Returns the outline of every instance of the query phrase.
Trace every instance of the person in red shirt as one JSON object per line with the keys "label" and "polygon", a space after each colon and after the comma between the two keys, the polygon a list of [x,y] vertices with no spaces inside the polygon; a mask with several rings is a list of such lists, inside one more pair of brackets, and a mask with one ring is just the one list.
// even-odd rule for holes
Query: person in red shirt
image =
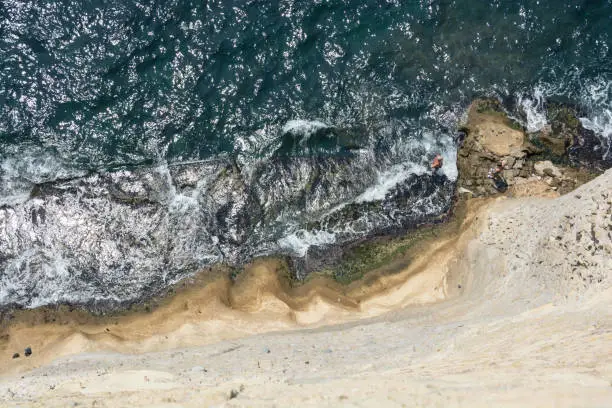
{"label": "person in red shirt", "polygon": [[443,157],[439,154],[437,154],[434,158],[431,164],[431,167],[434,173],[438,171],[437,170],[441,168],[443,164]]}

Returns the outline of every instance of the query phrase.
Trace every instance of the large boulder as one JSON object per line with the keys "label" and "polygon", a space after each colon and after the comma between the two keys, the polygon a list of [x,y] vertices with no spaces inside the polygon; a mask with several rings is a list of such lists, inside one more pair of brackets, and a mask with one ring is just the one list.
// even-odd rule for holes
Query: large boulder
{"label": "large boulder", "polygon": [[490,168],[503,162],[505,166],[504,176],[510,185],[514,184],[514,179],[524,173],[528,176],[531,172],[525,161],[525,157],[537,150],[527,139],[520,125],[508,118],[499,102],[492,100],[475,100],[468,110],[468,118],[462,130],[467,134],[460,147],[458,156],[459,186],[471,191],[473,195],[480,196],[497,194],[498,191],[487,177]]}

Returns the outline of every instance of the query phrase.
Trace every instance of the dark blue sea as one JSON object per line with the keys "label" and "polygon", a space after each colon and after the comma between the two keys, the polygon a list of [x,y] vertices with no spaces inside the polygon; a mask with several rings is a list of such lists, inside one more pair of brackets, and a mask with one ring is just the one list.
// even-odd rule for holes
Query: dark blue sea
{"label": "dark blue sea", "polygon": [[[555,0],[283,1],[176,0],[34,1],[3,0],[0,4],[0,306],[32,307],[61,303],[108,307],[140,300],[213,264],[241,265],[257,256],[278,255],[300,259],[316,255],[316,250],[381,234],[394,233],[437,218],[449,210],[456,180],[456,132],[470,102],[477,97],[496,97],[529,132],[547,125],[545,103],[555,100],[578,108],[582,124],[602,140],[601,156],[609,158],[612,135],[612,0],[559,1]],[[446,158],[442,173],[435,178],[428,173],[428,161],[439,151]]]}

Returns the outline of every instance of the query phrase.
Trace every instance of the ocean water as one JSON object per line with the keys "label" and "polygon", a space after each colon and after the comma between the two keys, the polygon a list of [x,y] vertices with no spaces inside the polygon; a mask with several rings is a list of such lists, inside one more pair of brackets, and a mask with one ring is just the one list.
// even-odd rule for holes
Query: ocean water
{"label": "ocean water", "polygon": [[[214,263],[241,264],[256,256],[276,254],[304,258],[317,248],[340,244],[376,234],[393,233],[434,219],[448,210],[454,189],[457,127],[470,101],[479,96],[497,97],[532,132],[547,124],[545,105],[549,100],[569,103],[580,108],[582,124],[602,139],[602,157],[610,158],[612,134],[612,1],[513,1],[296,1],[28,1],[6,0],[0,3],[0,306],[34,307],[57,302],[106,308],[142,299]],[[443,174],[433,177],[428,171],[429,160],[440,151],[446,158]]]}

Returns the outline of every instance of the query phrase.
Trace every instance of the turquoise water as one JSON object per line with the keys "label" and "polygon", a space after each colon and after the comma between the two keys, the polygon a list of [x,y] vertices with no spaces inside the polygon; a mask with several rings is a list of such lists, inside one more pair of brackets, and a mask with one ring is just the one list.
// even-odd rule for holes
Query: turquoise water
{"label": "turquoise water", "polygon": [[[546,125],[545,102],[562,101],[579,107],[583,124],[603,140],[602,156],[609,155],[612,130],[611,1],[276,1],[5,1],[0,4],[0,220],[5,230],[0,247],[0,304],[36,305],[59,302],[121,301],[139,298],[215,262],[242,263],[256,255],[277,254],[305,257],[312,246],[322,247],[406,228],[447,211],[456,177],[454,136],[466,106],[477,96],[494,96],[531,131]],[[426,172],[429,159],[439,151],[447,158],[442,179],[432,179]]]}

